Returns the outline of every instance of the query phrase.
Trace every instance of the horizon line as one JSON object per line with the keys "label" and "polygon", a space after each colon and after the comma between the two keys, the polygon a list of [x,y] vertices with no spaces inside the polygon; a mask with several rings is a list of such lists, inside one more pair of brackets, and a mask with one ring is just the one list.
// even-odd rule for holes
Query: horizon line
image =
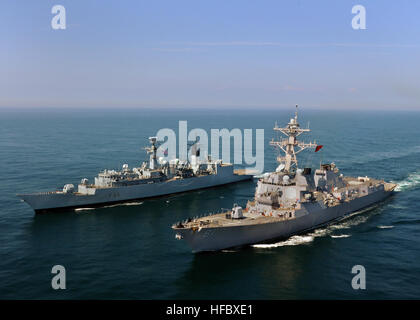
{"label": "horizon line", "polygon": [[[223,110],[244,110],[249,111],[268,110],[281,110],[294,109],[297,104],[292,104],[290,105],[263,105],[259,106],[235,105],[158,105],[127,105],[115,106],[97,105],[75,106],[54,106],[50,105],[18,106],[10,106],[0,105],[0,111],[21,111],[36,110],[55,111],[88,110],[105,110],[109,111],[128,110],[185,110],[189,111],[212,110],[218,111]],[[420,112],[420,107],[365,107],[363,106],[347,107],[316,106],[312,105],[305,106],[305,105],[298,104],[299,108],[316,111],[388,111],[392,112],[401,111]]]}

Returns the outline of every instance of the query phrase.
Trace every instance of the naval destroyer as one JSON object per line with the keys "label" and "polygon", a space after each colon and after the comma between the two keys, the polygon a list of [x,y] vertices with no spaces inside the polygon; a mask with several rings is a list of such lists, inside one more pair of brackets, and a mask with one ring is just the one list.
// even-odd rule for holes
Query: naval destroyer
{"label": "naval destroyer", "polygon": [[274,130],[280,132],[284,135],[283,139],[273,140],[269,143],[280,150],[285,155],[277,157],[279,164],[275,172],[267,173],[257,182],[254,200],[248,202],[245,208],[235,205],[232,210],[198,218],[190,218],[172,225],[176,239],[184,239],[195,252],[220,250],[235,247],[267,242],[279,239],[285,239],[293,235],[305,232],[337,221],[346,217],[351,213],[371,206],[383,200],[392,194],[396,184],[368,177],[348,177],[343,175],[334,163],[322,164],[314,171],[310,168],[298,168],[297,154],[306,149],[314,147],[317,152],[322,146],[315,143],[303,143],[296,138],[303,133],[310,132],[309,128],[301,128],[298,122],[297,105],[295,116],[284,128],[275,126]]}
{"label": "naval destroyer", "polygon": [[249,175],[243,170],[234,170],[233,165],[229,163],[224,163],[220,160],[212,160],[209,155],[205,161],[199,159],[200,149],[197,142],[192,146],[190,161],[182,161],[178,159],[164,160],[163,157],[157,158],[157,137],[149,137],[152,146],[145,148],[150,155],[149,163],[143,162],[140,167],[131,168],[126,164],[122,165],[122,170],[105,170],[99,173],[91,185],[87,178],[82,179],[76,192],[74,184],[67,184],[60,190],[49,192],[26,194],[17,194],[21,199],[29,204],[36,212],[40,212],[64,209],[97,206],[167,195],[228,184],[245,180],[252,179],[254,175]]}

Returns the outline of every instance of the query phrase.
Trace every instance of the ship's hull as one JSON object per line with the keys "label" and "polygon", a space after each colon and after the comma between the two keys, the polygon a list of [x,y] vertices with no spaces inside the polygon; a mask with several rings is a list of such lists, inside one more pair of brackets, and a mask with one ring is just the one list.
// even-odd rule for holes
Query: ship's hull
{"label": "ship's hull", "polygon": [[158,183],[141,184],[130,186],[106,188],[97,188],[94,194],[90,195],[86,195],[77,193],[67,193],[55,192],[18,195],[34,209],[38,213],[48,211],[85,207],[88,206],[97,206],[143,199],[157,197],[179,193],[200,189],[209,188],[241,181],[252,179],[252,175],[246,175],[233,174],[229,175],[212,175],[166,181]]}
{"label": "ship's hull", "polygon": [[371,206],[389,197],[394,192],[381,190],[371,194],[331,207],[326,207],[321,203],[317,202],[303,204],[302,210],[296,211],[296,219],[279,221],[270,223],[263,223],[251,225],[242,225],[226,227],[203,228],[199,231],[190,229],[175,229],[176,233],[180,235],[190,246],[194,252],[209,251],[215,251],[235,247],[265,242],[271,240],[285,238],[298,234],[335,221],[344,217],[349,214]]}

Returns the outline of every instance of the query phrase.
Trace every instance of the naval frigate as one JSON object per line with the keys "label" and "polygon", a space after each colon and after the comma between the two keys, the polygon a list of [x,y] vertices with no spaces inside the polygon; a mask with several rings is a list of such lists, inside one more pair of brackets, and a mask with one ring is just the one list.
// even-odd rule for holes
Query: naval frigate
{"label": "naval frigate", "polygon": [[157,152],[158,146],[156,137],[149,137],[152,146],[145,148],[150,157],[149,162],[143,162],[141,167],[129,168],[128,164],[124,164],[121,170],[105,170],[99,173],[91,185],[87,178],[82,179],[76,192],[74,184],[65,184],[62,190],[47,192],[41,192],[29,194],[17,194],[20,198],[31,206],[36,213],[57,210],[99,206],[167,195],[218,186],[237,182],[252,179],[253,175],[247,174],[246,170],[234,170],[233,165],[229,163],[225,163],[221,160],[212,160],[209,155],[206,160],[200,160],[200,149],[197,141],[191,148],[191,160],[172,159],[168,161],[161,157],[157,159]]}
{"label": "naval frigate", "polygon": [[257,183],[254,200],[248,202],[245,208],[236,205],[230,210],[198,218],[190,218],[182,222],[175,223],[172,227],[178,240],[183,239],[187,242],[194,252],[213,251],[267,242],[282,239],[333,223],[346,217],[351,213],[370,207],[390,196],[397,184],[390,183],[370,177],[348,177],[343,175],[334,163],[321,164],[314,172],[311,168],[298,168],[297,154],[306,149],[314,147],[317,152],[322,146],[315,143],[307,143],[297,140],[298,136],[311,130],[307,128],[301,128],[298,121],[298,110],[296,105],[295,117],[283,128],[275,126],[274,130],[282,133],[284,138],[270,141],[271,145],[279,149],[285,155],[276,157],[279,164],[275,172],[266,173]]}

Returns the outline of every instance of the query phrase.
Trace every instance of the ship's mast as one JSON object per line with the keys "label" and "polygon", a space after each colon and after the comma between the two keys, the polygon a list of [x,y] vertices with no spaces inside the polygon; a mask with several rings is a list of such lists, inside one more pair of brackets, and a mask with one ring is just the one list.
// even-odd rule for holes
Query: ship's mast
{"label": "ship's mast", "polygon": [[157,148],[156,144],[157,142],[157,138],[155,137],[149,137],[149,141],[151,144],[151,146],[145,148],[148,154],[149,152],[150,156],[149,163],[149,168],[152,170],[157,169],[158,165],[157,164]]}
{"label": "ship's mast", "polygon": [[[286,128],[279,128],[276,123],[274,130],[279,131],[288,137],[277,141],[273,139],[270,141],[270,145],[277,147],[286,155],[277,157],[277,161],[282,164],[284,164],[284,172],[291,172],[293,168],[296,169],[298,165],[298,163],[296,155],[302,151],[308,148],[313,148],[318,145],[315,143],[305,143],[297,140],[297,137],[301,134],[305,132],[310,132],[310,129],[304,129],[300,128],[298,121],[298,105],[296,105],[295,117],[291,119]],[[300,148],[296,151],[295,147]]]}

